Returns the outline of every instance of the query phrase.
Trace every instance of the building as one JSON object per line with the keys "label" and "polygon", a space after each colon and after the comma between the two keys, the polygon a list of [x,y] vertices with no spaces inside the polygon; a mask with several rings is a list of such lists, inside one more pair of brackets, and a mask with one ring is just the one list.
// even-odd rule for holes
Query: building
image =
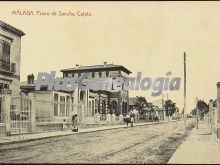
{"label": "building", "polygon": [[[25,35],[25,33],[18,29],[2,21],[0,21],[0,93],[1,95],[5,95],[9,94],[16,95],[20,94],[20,69],[21,49],[21,37]],[[2,97],[0,97],[0,123],[4,123],[4,114],[6,110],[3,110],[2,105]]]}
{"label": "building", "polygon": [[[27,75],[27,81],[21,83],[21,90],[26,96],[34,94],[36,98],[36,110],[35,114],[36,118],[36,122],[61,122],[65,119],[69,119],[72,115],[77,113],[79,116],[79,122],[83,124],[94,123],[94,116],[98,111],[101,115],[103,121],[107,113],[114,113],[117,115],[121,114],[126,114],[128,110],[128,97],[129,99],[128,91],[122,91],[114,92],[103,90],[96,91],[88,90],[83,91],[78,88],[72,91],[58,91],[54,90],[48,91],[46,86],[41,87],[40,91],[35,91],[35,86],[36,80],[34,80],[34,75]],[[104,63],[104,65],[86,66],[77,66],[74,68],[60,70],[63,72],[63,77],[74,77],[78,78],[82,74],[87,72],[89,76],[85,79],[99,78],[108,77],[116,78],[114,77],[121,77],[126,78],[131,72],[124,67],[119,65],[108,64]]]}
{"label": "building", "polygon": [[[106,90],[92,91],[94,90],[81,91],[78,88],[74,93],[74,102],[76,102],[79,104],[85,104],[86,114],[87,117],[92,116],[97,112],[98,112],[104,116],[108,113],[114,113],[118,116],[120,114],[126,114],[128,110],[129,95],[129,91],[122,90],[117,92],[113,92]],[[63,77],[72,77],[79,78],[82,74],[87,73],[87,79],[111,77],[111,78],[122,77],[124,80],[128,77],[131,72],[126,68],[125,67],[120,65],[108,64],[105,61],[103,65],[83,66],[76,65],[76,67],[67,69],[62,69],[61,72],[63,73]]]}
{"label": "building", "polygon": [[129,110],[133,110],[135,108],[135,104],[137,100],[137,97],[129,97]]}
{"label": "building", "polygon": [[[36,122],[63,122],[64,119],[66,119],[74,113],[76,113],[77,109],[75,108],[74,110],[73,101],[72,92],[60,91],[54,91],[56,90],[49,91],[47,90],[47,86],[43,86],[40,91],[36,91],[35,88],[36,81],[34,79],[34,75],[32,74],[27,76],[27,81],[21,83],[21,87],[22,93],[26,95],[27,96],[33,93],[36,99],[36,113],[35,111]],[[75,110],[75,112],[72,111]]]}
{"label": "building", "polygon": [[17,95],[15,94],[19,94],[20,90],[20,69],[21,49],[21,37],[25,35],[22,31],[8,24],[1,21],[0,22],[0,84],[1,94],[5,89],[7,90],[11,90],[12,94]]}

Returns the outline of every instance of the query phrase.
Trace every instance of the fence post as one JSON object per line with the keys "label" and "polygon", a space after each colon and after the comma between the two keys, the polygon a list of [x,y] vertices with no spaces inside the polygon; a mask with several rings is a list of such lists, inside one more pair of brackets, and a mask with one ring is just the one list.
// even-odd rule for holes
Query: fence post
{"label": "fence post", "polygon": [[31,108],[30,109],[30,122],[31,132],[34,132],[35,131],[36,117],[36,107],[37,109],[36,104],[36,95],[35,97],[34,93],[29,93],[28,95],[30,99]]}
{"label": "fence post", "polygon": [[8,137],[11,133],[10,118],[10,110],[11,100],[11,96],[9,95],[5,95],[3,96],[2,97],[2,107],[5,117],[5,132]]}

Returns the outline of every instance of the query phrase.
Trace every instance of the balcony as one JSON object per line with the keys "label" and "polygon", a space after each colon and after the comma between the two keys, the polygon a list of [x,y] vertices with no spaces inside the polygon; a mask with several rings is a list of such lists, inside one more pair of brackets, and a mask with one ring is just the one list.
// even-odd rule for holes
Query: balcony
{"label": "balcony", "polygon": [[10,73],[12,74],[15,73],[16,69],[16,63],[11,62],[3,60],[0,59],[0,71]]}

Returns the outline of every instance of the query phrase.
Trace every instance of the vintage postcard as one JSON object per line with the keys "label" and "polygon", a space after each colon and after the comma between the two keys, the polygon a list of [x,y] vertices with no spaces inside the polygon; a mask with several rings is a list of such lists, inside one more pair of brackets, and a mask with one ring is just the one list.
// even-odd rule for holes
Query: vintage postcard
{"label": "vintage postcard", "polygon": [[118,2],[108,1],[101,2],[95,1],[35,1],[31,2],[17,1],[0,1],[0,163],[36,163],[45,164],[50,163],[63,164],[67,163],[76,164],[86,163],[93,164],[104,164],[109,163],[128,164],[207,164],[220,163],[220,35],[220,2],[211,2],[141,1],[137,2],[122,1]]}

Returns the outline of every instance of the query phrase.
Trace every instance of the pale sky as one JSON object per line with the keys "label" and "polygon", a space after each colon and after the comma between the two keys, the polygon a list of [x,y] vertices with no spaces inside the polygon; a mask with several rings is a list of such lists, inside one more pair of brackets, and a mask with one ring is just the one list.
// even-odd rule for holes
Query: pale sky
{"label": "pale sky", "polygon": [[[220,2],[0,2],[0,19],[24,31],[27,34],[22,38],[21,53],[21,81],[25,81],[28,74],[32,73],[36,76],[38,72],[44,72],[57,71],[57,76],[60,75],[59,69],[70,68],[76,64],[87,65],[103,64],[104,61],[124,66],[133,72],[130,76],[136,76],[137,72],[143,72],[142,77],[150,77],[154,79],[157,77],[165,77],[167,72],[172,71],[172,77],[182,77],[181,90],[177,91],[169,91],[169,98],[178,104],[177,105],[182,111],[183,105],[183,52],[187,52],[187,109],[188,113],[195,105],[195,98],[197,97],[206,101],[217,98],[216,84],[220,79],[220,45]],[[68,16],[17,16],[11,14],[13,10],[23,10],[48,12],[57,11],[68,12],[87,11],[92,13],[91,17]],[[143,95],[149,101],[155,100],[162,97],[151,97],[151,91],[139,91],[137,92],[130,92],[130,96]]]}

